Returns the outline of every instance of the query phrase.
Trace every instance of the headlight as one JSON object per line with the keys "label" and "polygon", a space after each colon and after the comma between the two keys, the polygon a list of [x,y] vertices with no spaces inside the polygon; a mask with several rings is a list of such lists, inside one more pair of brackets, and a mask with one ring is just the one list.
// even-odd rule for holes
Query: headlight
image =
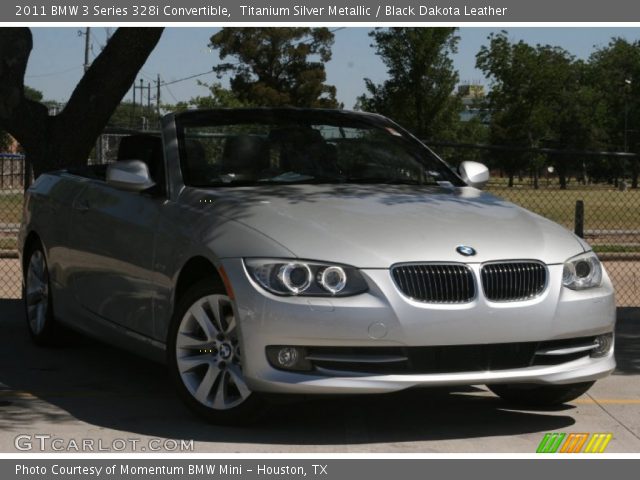
{"label": "headlight", "polygon": [[245,264],[250,275],[258,284],[270,292],[279,295],[332,296],[349,296],[365,292],[368,287],[360,272],[355,268],[342,265],[327,264],[318,262],[293,260],[265,259],[245,259]]}
{"label": "headlight", "polygon": [[574,257],[565,262],[563,272],[563,285],[568,288],[575,290],[581,290],[600,286],[602,281],[602,267],[595,253],[588,252]]}

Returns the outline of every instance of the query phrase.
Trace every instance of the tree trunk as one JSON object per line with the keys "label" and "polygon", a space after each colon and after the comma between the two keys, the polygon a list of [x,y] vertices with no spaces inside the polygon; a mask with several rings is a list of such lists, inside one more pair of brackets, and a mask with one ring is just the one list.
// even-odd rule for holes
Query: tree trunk
{"label": "tree trunk", "polygon": [[567,180],[566,175],[564,171],[559,171],[558,173],[560,189],[565,190],[567,189]]}
{"label": "tree trunk", "polygon": [[24,148],[26,155],[36,177],[44,171],[85,164],[96,140],[121,100],[133,83],[138,72],[159,40],[162,33],[163,28],[119,28],[79,82],[62,112],[51,118],[45,106],[24,97],[24,74],[32,45],[32,37],[29,29],[4,28],[0,31],[0,126],[8,131]]}

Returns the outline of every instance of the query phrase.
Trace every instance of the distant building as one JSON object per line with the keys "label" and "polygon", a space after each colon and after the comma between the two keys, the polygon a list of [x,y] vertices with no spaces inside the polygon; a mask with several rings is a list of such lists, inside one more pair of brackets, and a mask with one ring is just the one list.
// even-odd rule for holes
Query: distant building
{"label": "distant building", "polygon": [[463,109],[460,115],[461,121],[467,121],[480,116],[485,112],[481,107],[486,96],[484,85],[478,84],[462,84],[458,86],[457,94],[461,97],[463,105]]}

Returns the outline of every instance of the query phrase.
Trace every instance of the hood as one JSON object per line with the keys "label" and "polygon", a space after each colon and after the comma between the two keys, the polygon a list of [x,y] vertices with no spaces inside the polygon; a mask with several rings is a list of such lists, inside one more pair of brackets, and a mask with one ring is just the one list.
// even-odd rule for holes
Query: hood
{"label": "hood", "polygon": [[[188,201],[207,205],[212,214],[223,216],[258,231],[276,241],[299,258],[328,261],[364,268],[387,268],[394,263],[432,261],[476,263],[505,259],[537,259],[549,264],[563,263],[567,258],[585,251],[577,237],[561,226],[497,197],[469,187],[458,188],[371,185],[290,185],[191,190]],[[460,244],[473,247],[477,254],[466,258],[455,250]]]}

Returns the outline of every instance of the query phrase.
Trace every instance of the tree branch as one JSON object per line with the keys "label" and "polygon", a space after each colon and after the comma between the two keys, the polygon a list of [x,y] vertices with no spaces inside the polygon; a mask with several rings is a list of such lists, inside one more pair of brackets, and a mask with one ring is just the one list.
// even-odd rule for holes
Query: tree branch
{"label": "tree branch", "polygon": [[137,74],[158,42],[163,32],[163,28],[119,28],[85,74],[74,90],[65,108],[59,115],[59,128],[74,133],[73,141],[64,149],[71,158],[87,157],[91,150],[96,139],[135,80]]}

